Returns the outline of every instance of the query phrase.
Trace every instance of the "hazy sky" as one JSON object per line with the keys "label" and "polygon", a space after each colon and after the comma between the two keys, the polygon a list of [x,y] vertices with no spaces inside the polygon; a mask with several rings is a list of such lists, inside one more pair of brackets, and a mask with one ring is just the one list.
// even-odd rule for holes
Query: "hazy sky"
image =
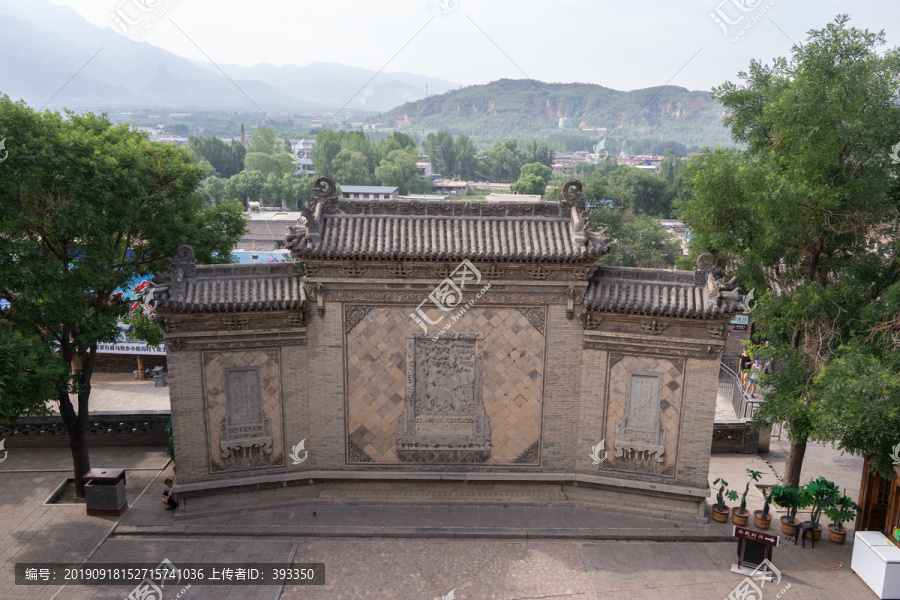
{"label": "hazy sky", "polygon": [[[181,56],[205,61],[198,47],[218,64],[252,65],[258,63],[306,65],[311,62],[337,62],[376,70],[412,72],[470,85],[505,78],[530,78],[553,82],[591,82],[622,90],[645,88],[668,83],[702,91],[735,77],[754,58],[766,60],[789,54],[793,42],[803,42],[809,29],[822,27],[839,13],[850,13],[854,26],[886,30],[890,47],[900,43],[900,11],[895,0],[835,1],[759,0],[328,0],[52,0],[70,7],[98,26],[114,28],[110,13],[134,13],[136,5],[170,7],[142,39]],[[741,38],[731,39],[749,25]]]}

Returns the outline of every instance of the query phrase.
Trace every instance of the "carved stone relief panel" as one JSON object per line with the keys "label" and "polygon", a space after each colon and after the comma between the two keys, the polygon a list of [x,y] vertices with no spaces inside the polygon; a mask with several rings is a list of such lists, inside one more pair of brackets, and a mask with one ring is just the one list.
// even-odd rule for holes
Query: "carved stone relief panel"
{"label": "carved stone relief panel", "polygon": [[684,377],[683,359],[649,356],[610,354],[607,417],[603,435],[612,451],[600,466],[601,470],[615,471],[674,478],[682,409]]}
{"label": "carved stone relief panel", "polygon": [[629,374],[626,387],[625,420],[616,424],[616,433],[614,445],[614,457],[628,456],[633,458],[663,462],[665,453],[665,430],[660,427],[659,408],[661,400],[662,374],[658,372],[642,372]]}
{"label": "carved stone relief panel", "polygon": [[271,423],[265,416],[262,406],[260,371],[258,366],[225,369],[226,413],[220,425],[220,439],[221,459],[231,462],[232,467],[238,464],[245,468],[267,464],[272,447]]}
{"label": "carved stone relief panel", "polygon": [[207,352],[203,354],[203,386],[206,411],[210,472],[250,470],[284,465],[282,434],[282,410],[280,364],[280,350],[271,348],[243,351]]}
{"label": "carved stone relief panel", "polygon": [[[474,359],[481,362],[483,407],[491,432],[490,455],[482,465],[538,466],[541,460],[540,451],[526,451],[540,446],[546,337],[517,308],[474,305],[441,337],[449,341],[453,332],[479,332],[483,334],[481,358]],[[408,370],[407,333],[422,330],[408,317],[415,304],[403,306],[369,305],[369,313],[352,328],[344,327],[345,345],[348,464],[367,463],[394,465],[415,463],[420,459],[410,451],[401,459],[397,436],[402,423],[407,423],[407,395],[409,375],[415,380],[416,372]],[[459,462],[462,451],[431,452],[422,450],[418,456],[426,464]],[[459,428],[459,418],[442,423],[433,415],[430,424],[419,418],[417,426],[424,429]],[[466,423],[467,433],[474,426]]]}
{"label": "carved stone relief panel", "polygon": [[398,454],[402,460],[418,462],[484,462],[490,455],[490,425],[483,403],[482,369],[484,337],[483,333],[452,333],[436,340],[418,332],[408,332],[407,337],[407,386],[406,405],[398,427]]}

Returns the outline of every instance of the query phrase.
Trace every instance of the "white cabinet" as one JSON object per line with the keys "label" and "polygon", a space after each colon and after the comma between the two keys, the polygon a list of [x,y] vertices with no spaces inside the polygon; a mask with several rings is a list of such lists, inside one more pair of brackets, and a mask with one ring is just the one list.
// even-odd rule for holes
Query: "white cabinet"
{"label": "white cabinet", "polygon": [[855,541],[852,555],[851,568],[882,600],[900,600],[900,549],[880,532],[866,531],[855,533]]}

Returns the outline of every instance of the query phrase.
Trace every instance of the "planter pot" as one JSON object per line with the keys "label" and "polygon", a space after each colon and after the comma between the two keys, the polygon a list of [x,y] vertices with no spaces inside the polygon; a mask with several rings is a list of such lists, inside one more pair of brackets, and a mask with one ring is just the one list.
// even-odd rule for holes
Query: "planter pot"
{"label": "planter pot", "polygon": [[722,512],[718,511],[714,505],[712,509],[713,520],[717,522],[723,523],[727,523],[730,513],[726,506],[726,511]]}
{"label": "planter pot", "polygon": [[732,518],[732,523],[738,526],[746,526],[748,523],[750,515],[750,512],[745,510],[742,514],[739,511],[739,507],[732,509],[731,519]]}
{"label": "planter pot", "polygon": [[[806,532],[806,539],[808,540],[819,541],[821,537],[822,531],[822,526],[820,523],[816,528],[816,529]],[[810,522],[806,521],[802,523],[808,524]]]}
{"label": "planter pot", "polygon": [[786,522],[787,516],[780,517],[781,526],[781,530],[784,535],[790,537],[794,537],[797,533],[799,525],[795,520],[795,524],[789,524]]}
{"label": "planter pot", "polygon": [[757,510],[753,512],[754,520],[754,524],[756,528],[765,530],[770,528],[772,518],[771,516],[772,514],[770,509],[769,516],[765,519],[761,518],[762,510]]}
{"label": "planter pot", "polygon": [[835,529],[830,525],[828,528],[828,539],[832,542],[838,544],[842,544],[845,542],[847,534],[847,529],[842,526],[840,531]]}

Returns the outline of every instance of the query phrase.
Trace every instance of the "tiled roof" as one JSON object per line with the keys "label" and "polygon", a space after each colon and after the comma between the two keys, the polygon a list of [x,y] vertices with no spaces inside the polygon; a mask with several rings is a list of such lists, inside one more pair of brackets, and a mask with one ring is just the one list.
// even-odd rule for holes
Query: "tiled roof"
{"label": "tiled roof", "polygon": [[399,187],[383,186],[364,186],[342,185],[341,190],[344,193],[387,193],[389,194],[398,191]]}
{"label": "tiled roof", "polygon": [[315,211],[304,213],[307,223],[294,226],[284,240],[295,258],[394,259],[440,260],[465,258],[487,260],[561,262],[594,260],[608,251],[608,240],[600,233],[588,231],[581,215],[571,203],[541,202],[428,201],[412,200],[374,201],[340,201],[330,199],[319,202]]}
{"label": "tiled roof", "polygon": [[[198,266],[180,255],[178,259],[173,259],[171,269],[166,273],[153,279],[153,299],[157,302],[157,306],[183,312],[205,312],[294,309],[302,308],[307,300],[300,273],[289,263],[212,265]],[[183,245],[190,251],[189,258],[193,259],[193,251]]]}
{"label": "tiled roof", "polygon": [[706,272],[627,268],[617,267],[600,267],[591,280],[584,299],[585,307],[593,310],[666,316],[711,317],[737,313],[741,308],[741,296],[738,289],[726,290],[730,286]]}

